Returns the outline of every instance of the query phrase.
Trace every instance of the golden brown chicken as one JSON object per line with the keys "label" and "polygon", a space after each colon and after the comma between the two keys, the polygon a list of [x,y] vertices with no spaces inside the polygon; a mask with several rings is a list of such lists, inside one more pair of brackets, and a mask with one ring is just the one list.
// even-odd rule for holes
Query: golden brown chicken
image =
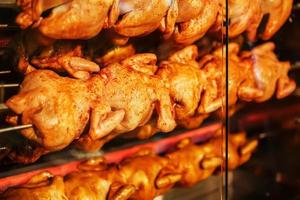
{"label": "golden brown chicken", "polygon": [[152,32],[159,27],[161,21],[164,17],[169,7],[171,1],[151,0],[153,1],[145,0],[120,0],[119,6],[121,11],[122,17],[120,20],[118,20],[114,26],[114,30],[119,34],[127,37],[131,37],[144,35],[148,34]]}
{"label": "golden brown chicken", "polygon": [[38,27],[41,33],[51,38],[58,39],[88,39],[93,37],[97,35],[101,30],[106,23],[108,23],[109,11],[113,4],[113,0],[74,0],[72,2],[65,4],[53,9],[49,17],[42,19],[38,23]]}
{"label": "golden brown chicken", "polygon": [[[248,84],[249,80],[253,80],[250,78],[253,76],[251,70],[250,71],[251,66],[247,60],[242,61],[239,56],[239,45],[235,43],[229,43],[228,48],[228,105],[231,106],[235,105],[239,98],[242,99],[249,97],[254,98],[262,95],[262,92],[255,87]],[[215,77],[211,80],[213,85],[214,84],[222,85],[223,90],[219,90],[219,94],[217,95],[225,101],[225,78],[221,74],[217,74],[218,72],[214,73],[214,71],[219,71],[223,70],[224,75],[226,67],[225,52],[225,48],[218,48],[210,55],[204,56],[200,62],[205,66],[206,70],[211,71],[212,77]],[[223,84],[219,83],[223,81]],[[207,101],[209,104],[210,100]],[[220,103],[218,107],[220,107]]]}
{"label": "golden brown chicken", "polygon": [[[138,54],[126,59],[120,63],[114,63],[103,69],[95,76],[85,82],[66,78],[62,78],[49,71],[34,72],[25,79],[21,93],[10,99],[6,105],[18,114],[22,114],[23,124],[33,124],[35,129],[27,129],[22,132],[25,137],[37,143],[41,148],[36,149],[32,159],[21,158],[16,160],[31,162],[44,153],[58,150],[64,148],[74,140],[79,138],[76,145],[85,150],[97,150],[104,144],[117,136],[134,130],[134,134],[140,138],[147,138],[160,131],[168,132],[174,129],[176,123],[187,128],[197,128],[210,113],[220,109],[225,99],[225,64],[222,47],[216,50],[211,54],[205,56],[197,63],[197,47],[189,46],[169,56],[168,61],[163,61],[157,72],[156,59],[155,54]],[[245,51],[238,55],[239,49],[237,44],[231,43],[229,47],[229,106],[234,105],[238,99],[258,102],[265,101],[272,97],[275,90],[277,98],[282,98],[290,94],[295,88],[295,82],[288,77],[288,73],[290,65],[286,62],[280,62],[273,53],[274,45],[269,43],[256,47],[251,52]],[[90,116],[90,131],[86,134],[81,134]],[[158,121],[149,120],[155,107]],[[85,106],[77,108],[83,101]],[[65,115],[66,106],[69,114]],[[84,120],[81,124],[75,123]],[[63,136],[67,132],[68,137]]]}
{"label": "golden brown chicken", "polygon": [[[174,175],[169,174],[164,177],[160,177],[159,174],[162,169],[169,164],[168,159],[156,155],[152,153],[147,153],[143,155],[138,155],[127,159],[122,162],[119,166],[119,170],[120,180],[116,194],[111,196],[128,196],[129,199],[133,199],[137,200],[139,199],[152,200],[157,196],[163,193],[168,189],[171,188],[180,177],[181,176],[177,176],[174,180]],[[165,184],[165,180],[169,178],[175,182]],[[127,195],[123,195],[125,194],[124,188],[126,188]],[[117,191],[120,189],[124,191]]]}
{"label": "golden brown chicken", "polygon": [[79,200],[83,199],[98,200],[105,200],[109,193],[110,189],[112,186],[113,177],[116,177],[117,173],[114,173],[113,169],[103,171],[102,169],[98,170],[99,166],[92,165],[95,169],[86,170],[82,170],[79,172],[72,173],[64,177],[65,192],[65,196],[70,200]]}
{"label": "golden brown chicken", "polygon": [[97,35],[101,30],[105,26],[109,26],[111,18],[109,18],[110,13],[109,12],[114,2],[113,0],[107,0],[103,1],[99,0],[74,0],[68,3],[59,6],[53,9],[48,17],[45,18],[41,17],[41,11],[39,6],[42,2],[40,0],[36,0],[26,1],[26,4],[20,0],[18,4],[22,7],[23,11],[17,18],[17,23],[19,23],[22,28],[26,28],[32,24],[39,29],[41,33],[51,38],[56,39],[88,39],[93,37]]}
{"label": "golden brown chicken", "polygon": [[[154,74],[157,68],[155,65],[156,57],[154,54],[139,54],[124,60],[121,64],[115,63],[101,70],[100,76],[104,78],[105,88],[103,91],[103,100],[99,99],[103,108],[95,113],[94,116],[92,112],[91,130],[89,134],[79,140],[79,146],[86,150],[93,150],[98,149],[106,142],[120,134],[134,130],[134,129],[147,123],[151,116],[155,107],[158,114],[158,119],[156,125],[157,129],[163,132],[168,132],[174,129],[176,125],[173,115],[173,110],[170,97],[169,92],[160,78]],[[102,127],[98,125],[100,119],[110,111],[106,109],[108,106],[114,110],[123,110],[125,114],[120,124],[105,132],[97,130]]]}
{"label": "golden brown chicken", "polygon": [[198,53],[197,46],[189,46],[179,51],[178,51],[169,57],[168,61],[163,61],[160,65],[157,74],[165,83],[170,89],[171,97],[175,103],[175,117],[177,121],[183,120],[194,115],[199,103],[201,96],[201,94],[204,89],[204,85],[206,81],[205,76],[203,72],[199,70],[200,68],[196,60]]}
{"label": "golden brown chicken", "polygon": [[[177,150],[173,152],[166,154],[166,157],[170,159],[170,162],[174,164],[174,166],[169,166],[163,169],[162,174],[167,174],[174,170],[178,172],[183,176],[179,181],[179,185],[184,186],[192,186],[201,181],[211,176],[218,166],[222,165],[223,159],[217,155],[214,155],[214,158],[209,158],[209,161],[206,157],[206,149],[205,145],[203,146],[198,146],[192,143],[187,139],[178,144]],[[210,166],[205,166],[204,164],[210,162]],[[222,146],[214,146],[214,148],[222,148]]]}
{"label": "golden brown chicken", "polygon": [[[205,179],[214,173],[224,161],[223,156],[225,140],[218,134],[207,142],[199,145],[193,144],[190,140],[186,139],[180,142],[177,149],[162,156],[155,155],[150,149],[143,149],[139,151],[134,155],[124,160],[119,164],[109,164],[102,158],[91,159],[79,165],[79,171],[66,175],[64,178],[46,173],[33,177],[29,183],[23,186],[9,189],[3,193],[0,197],[5,200],[14,200],[23,197],[26,199],[48,199],[63,200],[67,199],[72,200],[86,199],[101,200],[113,200],[140,199],[151,200],[155,197],[169,191],[175,184],[183,186],[191,186]],[[229,136],[229,169],[234,169],[247,161],[257,146],[257,140],[247,141],[245,133],[238,134]]]}
{"label": "golden brown chicken", "polygon": [[100,64],[104,66],[117,62],[122,62],[120,61],[124,60],[129,57],[134,56],[136,51],[135,50],[134,46],[131,44],[127,44],[129,45],[121,46],[117,46],[112,49],[108,50],[105,54],[99,57],[95,58],[95,61]]}
{"label": "golden brown chicken", "polygon": [[[206,33],[214,24],[217,18],[218,10],[218,0],[211,0],[207,1],[203,1],[204,7],[201,12],[197,17],[193,18],[188,21],[186,21],[179,23],[178,27],[175,28],[174,36],[174,40],[178,43],[183,44],[191,44],[195,42],[197,40],[203,37]],[[185,13],[185,15],[189,15],[189,13]]]}
{"label": "golden brown chicken", "polygon": [[63,178],[59,176],[54,176],[48,172],[44,172],[40,174],[35,176],[27,183],[21,187],[20,188],[16,188],[8,189],[5,193],[1,195],[1,199],[10,200],[39,200],[43,199],[60,200],[66,200],[68,199],[65,195]]}
{"label": "golden brown chicken", "polygon": [[265,28],[263,32],[260,37],[265,40],[269,39],[279,30],[289,17],[291,13],[293,4],[293,0],[262,0],[261,3],[262,11],[264,15],[269,13],[269,17]]}
{"label": "golden brown chicken", "polygon": [[[271,98],[276,91],[276,98],[280,99],[285,97],[292,93],[296,89],[296,82],[288,77],[288,73],[291,67],[289,62],[280,62],[277,58],[274,52],[275,47],[274,43],[269,42],[256,47],[250,52],[244,52],[241,58],[248,61],[251,65],[250,69],[250,75],[247,80],[247,84],[253,87],[256,87],[256,90],[259,90],[261,95],[246,97],[242,95],[239,97],[245,100],[254,100],[257,102],[262,102],[267,100]],[[249,74],[245,74],[247,77]]]}
{"label": "golden brown chicken", "polygon": [[246,0],[230,0],[228,5],[229,15],[228,17],[230,21],[229,30],[229,37],[235,37],[239,35],[245,31],[246,30],[252,31],[256,31],[260,23],[256,23],[254,28],[254,23],[257,16],[258,18],[261,12],[261,5],[260,5],[262,0],[256,0],[252,1]]}
{"label": "golden brown chicken", "polygon": [[[239,49],[238,45],[234,43],[230,43],[228,48],[229,52],[228,85],[229,105],[234,105],[238,98],[245,101],[252,101],[261,102],[269,100],[276,91],[276,98],[283,98],[291,94],[295,90],[296,82],[288,77],[288,71],[290,70],[290,66],[289,62],[280,62],[277,58],[274,52],[275,47],[274,43],[266,43],[256,47],[250,51],[244,51],[240,53],[241,55],[237,56]],[[212,71],[211,76],[208,77],[213,77],[212,81],[216,81],[219,86],[216,88],[221,88],[222,85],[225,89],[224,80],[217,73],[225,69],[224,51],[222,54],[222,48],[219,48],[210,55],[205,56],[200,62],[206,66],[206,75],[208,71]],[[224,94],[219,94],[225,98]],[[224,91],[223,89],[218,91]],[[211,103],[211,100],[207,101]],[[223,84],[221,84],[222,80]]]}
{"label": "golden brown chicken", "polygon": [[[161,174],[167,174],[174,170],[182,174],[182,177],[178,183],[183,186],[191,186],[207,178],[216,171],[216,169],[221,167],[221,165],[224,165],[225,155],[225,140],[222,136],[220,130],[216,135],[216,136],[209,140],[208,142],[198,145],[193,144],[190,140],[186,139],[182,141],[177,146],[177,150],[164,155],[171,160],[169,161],[175,165],[169,169],[168,167],[164,168]],[[244,132],[234,134],[229,135],[228,149],[228,166],[229,170],[232,170],[243,164],[249,160],[251,155],[256,148],[258,144],[257,140],[248,141]]]}
{"label": "golden brown chicken", "polygon": [[[93,107],[93,103],[97,98],[102,89],[97,89],[93,80],[86,82],[79,80],[61,77],[51,71],[43,70],[37,70],[26,75],[25,79],[21,85],[20,93],[10,98],[6,103],[7,106],[17,114],[22,116],[22,124],[33,124],[33,128],[25,129],[21,131],[21,135],[38,144],[38,148],[44,149],[30,158],[21,158],[20,162],[34,162],[41,154],[62,149],[71,143],[74,139],[78,138],[83,131],[89,119],[89,110]],[[14,159],[18,160],[18,154]]]}
{"label": "golden brown chicken", "polygon": [[83,53],[82,48],[80,45],[73,47],[68,44],[60,44],[47,47],[37,56],[33,57],[30,62],[35,67],[42,69],[52,69],[56,71],[61,72],[67,71],[72,77],[80,79],[86,79],[90,78],[90,74],[94,72],[99,72],[100,68],[97,64],[83,57]]}
{"label": "golden brown chicken", "polygon": [[118,135],[132,130],[145,124],[151,116],[155,107],[158,114],[157,129],[163,132],[168,132],[174,129],[176,125],[173,116],[173,110],[168,89],[164,87],[163,83],[158,77],[154,75],[156,58],[154,54],[139,54],[125,60],[121,63],[115,63],[102,70],[99,74],[86,81],[60,77],[53,72],[44,70],[38,70],[28,74],[23,82],[19,93],[8,100],[6,104],[11,109],[17,114],[22,115],[22,124],[33,124],[33,128],[26,129],[22,130],[22,134],[28,139],[38,144],[38,148],[43,148],[38,154],[28,158],[20,157],[15,159],[21,162],[33,162],[42,154],[49,152],[60,150],[68,145],[75,139],[79,139],[90,118],[90,129],[88,133],[80,138],[77,145],[86,150],[97,150],[105,143]]}
{"label": "golden brown chicken", "polygon": [[[41,0],[19,0],[18,5],[24,10],[17,16],[17,22],[22,28],[26,28],[33,24],[46,36],[56,39],[88,39],[95,36],[104,28],[108,28],[114,41],[118,44],[124,44],[128,41],[128,37],[142,36],[150,33],[159,28],[163,33],[165,40],[170,38],[180,44],[190,44],[203,37],[208,31],[215,32],[219,32],[223,29],[225,35],[224,27],[226,2],[223,0],[190,0],[186,1],[180,0],[156,1],[140,0],[136,1],[130,0],[105,0],[107,1],[93,0],[86,1],[80,0],[75,0],[53,9],[50,16],[44,18],[40,16],[42,12]],[[265,40],[271,38],[279,29],[287,19],[291,12],[293,1],[289,0],[285,1],[281,0],[229,0],[229,37],[235,37],[240,34],[247,32],[249,40],[254,40],[258,37]],[[258,33],[258,29],[262,21],[263,17],[269,15],[266,26],[262,33]]]}
{"label": "golden brown chicken", "polygon": [[[184,48],[170,55],[168,59],[169,60],[161,62],[161,63],[156,73],[164,83],[164,84],[170,91],[170,96],[175,106],[175,120],[177,124],[187,128],[195,128],[199,126],[203,120],[207,117],[206,113],[199,115],[197,111],[202,94],[206,88],[205,85],[207,80],[205,74],[201,71],[196,59],[198,55],[198,51],[196,46],[192,45]],[[155,133],[159,131],[155,126],[154,120],[150,120],[147,124],[134,131],[133,135],[136,135],[140,138],[148,138],[155,134]]]}

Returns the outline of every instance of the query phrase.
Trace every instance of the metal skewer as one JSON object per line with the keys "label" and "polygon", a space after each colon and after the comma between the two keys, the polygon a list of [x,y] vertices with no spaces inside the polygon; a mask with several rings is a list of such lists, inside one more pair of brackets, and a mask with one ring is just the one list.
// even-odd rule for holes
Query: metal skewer
{"label": "metal skewer", "polygon": [[19,84],[0,84],[0,88],[5,88],[18,87],[21,85]]}
{"label": "metal skewer", "polygon": [[12,72],[9,70],[3,70],[5,71],[0,71],[0,75],[3,74],[8,74]]}
{"label": "metal skewer", "polygon": [[7,110],[8,108],[5,104],[1,103],[0,106],[0,111],[3,110]]}
{"label": "metal skewer", "polygon": [[2,133],[12,131],[20,130],[28,128],[32,128],[32,125],[30,124],[26,124],[28,125],[19,125],[17,126],[4,128],[0,129],[0,133]]}

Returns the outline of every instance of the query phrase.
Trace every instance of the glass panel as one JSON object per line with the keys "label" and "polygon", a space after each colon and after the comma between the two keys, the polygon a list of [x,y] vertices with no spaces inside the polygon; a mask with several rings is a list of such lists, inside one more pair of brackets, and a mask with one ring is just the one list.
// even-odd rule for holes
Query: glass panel
{"label": "glass panel", "polygon": [[230,131],[235,132],[246,132],[250,142],[239,152],[244,156],[244,160],[248,160],[248,152],[255,148],[252,158],[240,168],[229,173],[229,199],[295,199],[299,198],[299,156],[296,152],[299,148],[299,125],[297,121],[299,116],[300,100],[297,93],[299,81],[298,63],[299,59],[299,46],[296,41],[300,34],[299,6],[297,1],[269,0],[258,0],[256,1],[229,1],[229,33],[230,41],[228,45],[229,49],[229,80],[228,85],[229,89]]}
{"label": "glass panel", "polygon": [[[31,199],[25,195],[37,194],[37,199],[55,194],[70,198],[125,199],[224,199],[225,119],[226,80],[225,37],[225,1],[213,0],[209,1],[199,0],[135,0],[89,1],[77,0],[69,1],[17,0],[17,7],[10,1],[1,1],[0,6],[0,43],[1,47],[0,62],[1,89],[0,132],[0,191],[19,185],[23,189],[12,189],[0,195],[0,199],[6,199],[10,196],[17,198]],[[238,141],[232,141],[229,146],[237,159],[232,161],[235,168],[241,165]],[[49,172],[34,177],[38,172]],[[82,160],[90,160],[79,165]],[[106,158],[90,159],[102,156]]]}

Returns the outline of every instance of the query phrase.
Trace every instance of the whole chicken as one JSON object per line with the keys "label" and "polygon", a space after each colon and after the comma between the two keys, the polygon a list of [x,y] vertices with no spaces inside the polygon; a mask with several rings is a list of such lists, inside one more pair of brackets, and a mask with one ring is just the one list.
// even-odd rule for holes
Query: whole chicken
{"label": "whole chicken", "polygon": [[[182,176],[171,173],[162,177],[160,175],[160,171],[166,166],[171,164],[167,158],[160,157],[152,153],[145,153],[144,155],[140,155],[134,156],[130,158],[125,159],[119,166],[119,175],[121,180],[119,182],[119,187],[117,186],[115,194],[111,196],[123,196],[125,192],[127,193],[128,197],[131,199],[140,200],[138,199],[152,200],[157,196],[164,193],[174,185]],[[127,191],[123,192],[117,190],[121,190],[120,189],[124,191],[124,187]]]}
{"label": "whole chicken", "polygon": [[[252,79],[253,75],[251,68],[252,65],[246,60],[241,60],[238,54],[240,50],[238,43],[229,43],[228,46],[228,105],[231,106],[235,105],[239,98],[244,99],[248,97],[251,98],[255,98],[262,95],[262,92],[254,85],[250,83]],[[208,65],[212,64],[216,67],[219,66],[219,70],[226,68],[225,51],[224,47],[216,49],[211,55],[206,56],[201,60],[209,59]],[[218,79],[214,79],[218,82],[222,81],[219,77]],[[224,90],[222,96],[225,96]],[[226,87],[223,85],[223,89]],[[213,67],[210,68],[213,69]]]}
{"label": "whole chicken", "polygon": [[[224,24],[226,3],[226,0],[166,0],[162,1],[156,0],[107,0],[103,1],[97,0],[75,0],[52,9],[49,16],[43,17],[43,6],[44,2],[40,0],[18,0],[17,4],[23,10],[18,16],[16,21],[24,29],[32,25],[33,28],[37,28],[43,35],[53,39],[89,39],[97,35],[103,28],[108,29],[113,42],[124,45],[128,41],[129,37],[142,36],[150,33],[154,31],[158,28],[162,31],[165,39],[170,39],[180,44],[191,44],[202,37],[209,31],[215,33],[226,33]],[[245,32],[248,36],[249,40],[253,41],[259,38],[265,40],[269,39],[275,34],[288,18],[292,11],[293,0],[256,0],[252,1],[248,0],[230,0],[228,5],[229,15],[229,38],[235,37]],[[261,27],[264,18],[268,20],[263,30],[259,30]]]}
{"label": "whole chicken", "polygon": [[177,52],[170,56],[168,60],[161,63],[159,68],[157,74],[165,83],[169,87],[172,100],[176,103],[175,106],[175,113],[176,121],[183,120],[194,115],[199,103],[201,96],[201,94],[204,89],[204,84],[206,80],[203,72],[201,71],[199,66],[196,60],[198,54],[198,50],[196,46],[192,45],[185,48]]}
{"label": "whole chicken", "polygon": [[166,1],[156,0],[121,0],[119,5],[122,16],[116,23],[113,28],[117,33],[123,36],[129,37],[145,35],[151,33],[160,26],[161,21],[164,17],[168,11],[171,0]]}
{"label": "whole chicken", "polygon": [[115,2],[112,0],[74,0],[68,3],[59,6],[55,8],[51,11],[50,15],[45,18],[41,17],[42,11],[39,10],[41,2],[40,0],[36,0],[26,1],[27,3],[22,3],[23,0],[19,0],[19,5],[23,8],[23,12],[17,17],[17,21],[23,29],[33,24],[39,29],[41,33],[51,38],[56,39],[88,39],[93,37],[97,35],[101,30],[104,26],[108,26],[111,19],[113,18],[109,18],[110,10]]}
{"label": "whole chicken", "polygon": [[51,174],[47,172],[43,172],[43,173],[37,175],[31,178],[31,180],[20,188],[14,188],[8,189],[2,196],[1,194],[1,199],[12,200],[38,200],[42,199],[65,200],[69,199],[65,196],[64,185],[63,177],[58,176],[54,176]]}
{"label": "whole chicken", "polygon": [[20,155],[15,155],[14,160],[27,163],[28,162],[33,162],[40,157],[40,155],[49,152],[56,151],[62,149],[71,143],[72,141],[80,136],[89,120],[89,113],[93,103],[99,95],[100,90],[93,83],[93,81],[89,82],[68,78],[61,77],[51,71],[45,70],[37,70],[26,75],[18,94],[10,98],[6,103],[7,106],[18,115],[22,115],[22,124],[33,124],[32,128],[25,129],[21,131],[21,134],[28,139],[35,142],[38,147],[42,149],[39,153],[35,153],[32,157],[24,158]]}
{"label": "whole chicken", "polygon": [[[168,89],[164,87],[163,83],[158,77],[154,75],[156,58],[154,54],[139,54],[125,60],[121,63],[115,63],[102,70],[99,74],[86,81],[60,77],[53,72],[45,70],[38,70],[28,74],[23,82],[19,93],[11,98],[6,102],[7,106],[17,114],[22,115],[22,124],[33,124],[33,128],[24,129],[20,132],[28,139],[35,142],[40,150],[35,155],[25,158],[16,154],[14,160],[22,162],[33,162],[41,155],[50,152],[59,150],[66,147],[75,139],[80,138],[78,142],[78,146],[86,150],[97,150],[106,142],[120,134],[131,131],[137,127],[145,124],[151,116],[155,107],[158,114],[157,129],[163,132],[168,132],[174,129],[176,125],[173,116],[173,110]],[[80,137],[89,120],[90,118],[90,128],[88,133]]]}
{"label": "whole chicken", "polygon": [[[219,131],[216,135],[208,141],[202,144],[193,144],[190,139],[185,139],[178,143],[176,149],[160,156],[155,154],[151,149],[141,149],[136,153],[117,164],[109,163],[103,158],[95,158],[85,161],[78,166],[79,170],[69,174],[64,177],[54,176],[49,173],[45,172],[32,178],[27,184],[19,187],[9,189],[0,195],[0,198],[5,200],[26,199],[34,199],[77,200],[81,199],[104,200],[114,200],[139,199],[152,200],[157,196],[166,193],[175,185],[188,186],[192,186],[218,171],[219,167],[224,163],[224,149],[225,141]],[[234,169],[249,160],[257,145],[257,140],[247,140],[245,132],[229,135],[228,150],[228,165],[230,170]]]}
{"label": "whole chicken", "polygon": [[[214,24],[217,18],[218,12],[218,0],[203,0],[204,7],[201,12],[198,16],[187,21],[182,22],[177,25],[179,26],[175,28],[174,36],[174,40],[178,43],[181,44],[185,44],[185,45],[194,43],[197,40],[203,37],[206,33]],[[187,13],[186,11],[185,15],[189,15],[188,11]]]}
{"label": "whole chicken", "polygon": [[[189,140],[187,138],[177,145],[177,150],[167,153],[165,156],[171,160],[169,161],[175,165],[173,166],[168,166],[172,168],[167,167],[162,170],[161,174],[167,174],[174,170],[181,174],[182,176],[178,183],[182,186],[192,186],[200,181],[205,179],[209,177],[223,162],[222,157],[215,156],[213,159],[210,158],[205,161],[206,157],[206,149],[205,144],[201,147],[194,144]],[[209,162],[212,164],[209,166],[204,166],[203,163],[205,162]],[[213,148],[223,148],[220,146],[216,146]]]}
{"label": "whole chicken", "polygon": [[276,98],[280,99],[285,97],[292,93],[295,89],[296,85],[295,81],[289,78],[288,73],[291,67],[289,62],[280,62],[276,56],[274,52],[275,44],[271,42],[255,47],[251,52],[246,52],[242,53],[242,58],[249,62],[251,66],[250,71],[251,74],[248,78],[248,84],[251,86],[256,87],[256,89],[260,91],[260,95],[253,96],[249,98],[242,96],[240,97],[244,100],[254,100],[257,102],[262,102],[267,100],[271,98],[276,91]]}
{"label": "whole chicken", "polygon": [[[177,124],[187,128],[194,128],[198,127],[207,116],[206,113],[200,114],[197,111],[202,94],[205,90],[206,78],[205,74],[201,71],[196,59],[198,55],[198,48],[194,45],[190,45],[170,55],[167,61],[162,61],[156,73],[164,83],[164,84],[170,91],[170,96],[175,106],[175,120]],[[147,124],[134,131],[134,135],[136,135],[140,138],[148,138],[155,134],[155,133],[159,131],[156,127],[154,121],[150,120]]]}
{"label": "whole chicken", "polygon": [[69,174],[64,177],[64,189],[65,195],[68,200],[79,200],[83,199],[100,200],[105,200],[109,198],[113,192],[113,188],[118,184],[120,178],[117,166],[111,166],[107,163],[103,157],[96,158],[90,159],[79,164],[78,171]]}
{"label": "whole chicken", "polygon": [[[156,126],[161,132],[168,132],[174,129],[176,125],[173,115],[173,109],[170,97],[169,90],[165,87],[163,82],[159,77],[154,74],[157,69],[155,65],[156,57],[154,54],[138,54],[119,63],[115,63],[101,70],[100,76],[104,78],[105,88],[103,92],[103,97],[113,110],[124,110],[125,114],[120,124],[111,130],[112,133],[99,136],[97,128],[102,115],[106,114],[100,112],[93,118],[91,123],[92,133],[81,138],[78,143],[78,146],[86,150],[93,150],[98,149],[106,142],[120,134],[134,130],[134,129],[147,123],[151,116],[155,107],[158,114]],[[103,106],[103,111],[107,109]]]}

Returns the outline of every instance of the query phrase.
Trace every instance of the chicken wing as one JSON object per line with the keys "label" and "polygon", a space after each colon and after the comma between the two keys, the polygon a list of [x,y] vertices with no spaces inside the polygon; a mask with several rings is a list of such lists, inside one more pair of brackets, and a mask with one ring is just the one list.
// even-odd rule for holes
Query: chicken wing
{"label": "chicken wing", "polygon": [[67,44],[57,44],[44,48],[40,55],[32,58],[30,62],[34,66],[40,69],[52,69],[56,71],[61,72],[67,71],[72,77],[80,79],[86,79],[90,78],[90,74],[94,72],[99,72],[100,68],[97,64],[83,57],[83,54],[81,44],[74,47],[70,46],[67,42]]}

